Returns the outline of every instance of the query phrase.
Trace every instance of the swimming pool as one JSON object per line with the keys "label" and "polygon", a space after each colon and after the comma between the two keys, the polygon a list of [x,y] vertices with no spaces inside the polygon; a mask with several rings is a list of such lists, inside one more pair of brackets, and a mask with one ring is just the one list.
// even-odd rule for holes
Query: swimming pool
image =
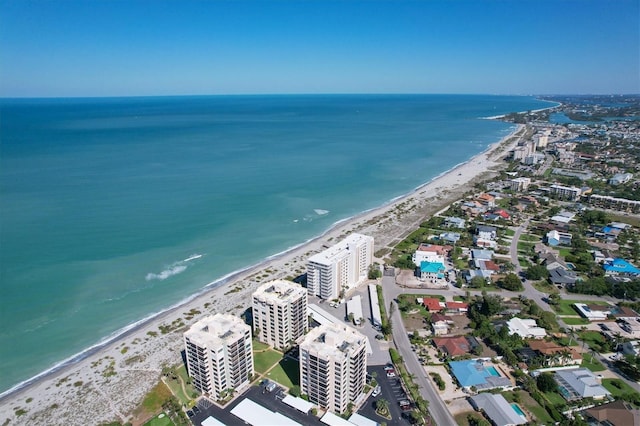
{"label": "swimming pool", "polygon": [[490,367],[486,367],[486,369],[489,373],[492,376],[499,377],[501,376],[499,372],[498,372],[494,366],[488,366]]}
{"label": "swimming pool", "polygon": [[517,403],[512,403],[511,406],[518,415],[524,418],[526,418],[526,416]]}

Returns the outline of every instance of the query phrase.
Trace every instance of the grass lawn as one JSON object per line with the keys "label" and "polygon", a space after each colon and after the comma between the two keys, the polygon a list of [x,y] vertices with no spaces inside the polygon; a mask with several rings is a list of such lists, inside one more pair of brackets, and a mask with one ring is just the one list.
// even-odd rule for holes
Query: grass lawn
{"label": "grass lawn", "polygon": [[536,281],[532,283],[533,287],[537,289],[539,291],[545,293],[559,293],[559,290],[553,285],[544,280],[540,280],[542,281]]}
{"label": "grass lawn", "polygon": [[587,319],[580,317],[560,317],[559,319],[561,320],[568,325],[585,325],[591,323]]}
{"label": "grass lawn", "polygon": [[606,368],[599,362],[597,358],[593,357],[593,361],[590,354],[585,354],[583,360],[581,364],[581,367],[586,368],[594,372],[604,371]]}
{"label": "grass lawn", "polygon": [[252,342],[253,351],[260,351],[265,350],[270,348],[270,346],[256,339],[253,339]]}
{"label": "grass lawn", "polygon": [[520,240],[527,242],[538,242],[541,240],[539,236],[535,235],[527,234],[523,234],[520,236]]}
{"label": "grass lawn", "polygon": [[265,373],[273,366],[281,360],[283,355],[280,353],[272,349],[268,349],[258,352],[254,352],[254,368],[257,374],[261,374]]}
{"label": "grass lawn", "polygon": [[519,400],[518,404],[522,407],[524,407],[536,417],[534,424],[551,424],[555,423],[544,407],[540,406],[530,395],[528,392],[522,391],[516,391],[512,392],[506,392],[502,394],[508,402],[515,402],[514,393],[518,392],[519,396]]}
{"label": "grass lawn", "polygon": [[579,315],[573,306],[574,303],[593,303],[593,301],[585,300],[577,300],[559,299],[558,304],[553,306],[554,310],[561,315]]}
{"label": "grass lawn", "polygon": [[146,426],[174,426],[174,424],[168,416],[164,415],[164,413],[163,413],[161,419],[157,416],[152,419],[143,425]]}
{"label": "grass lawn", "polygon": [[570,248],[560,248],[559,250],[558,248],[559,254],[562,258],[564,258],[568,255],[571,254],[572,249]]}
{"label": "grass lawn", "polygon": [[506,236],[510,236],[511,237],[515,235],[515,231],[511,229],[507,228],[504,228],[503,231]]}
{"label": "grass lawn", "polygon": [[267,377],[272,380],[288,388],[299,385],[299,366],[298,362],[287,359],[283,359],[268,373]]}
{"label": "grass lawn", "polygon": [[470,416],[477,420],[486,422],[486,419],[478,412],[473,411],[471,412],[466,412],[457,414],[454,418],[456,422],[456,425],[461,426],[469,426],[470,424],[468,420],[468,416]]}
{"label": "grass lawn", "polygon": [[562,405],[566,405],[566,400],[557,392],[545,392],[543,393],[545,397],[551,404],[555,406]]}
{"label": "grass lawn", "polygon": [[604,338],[598,331],[592,331],[586,330],[588,331],[583,331],[578,333],[580,339],[587,343],[592,349],[599,349],[602,344],[606,342]]}
{"label": "grass lawn", "polygon": [[518,256],[518,260],[522,268],[527,268],[532,265],[531,264],[531,263],[527,257],[523,256]]}
{"label": "grass lawn", "polygon": [[461,301],[463,302],[467,299],[463,296],[453,296],[453,300],[456,301]]}
{"label": "grass lawn", "polygon": [[602,385],[610,392],[611,392],[614,397],[619,397],[623,395],[637,392],[626,383],[619,379],[608,379],[602,379]]}

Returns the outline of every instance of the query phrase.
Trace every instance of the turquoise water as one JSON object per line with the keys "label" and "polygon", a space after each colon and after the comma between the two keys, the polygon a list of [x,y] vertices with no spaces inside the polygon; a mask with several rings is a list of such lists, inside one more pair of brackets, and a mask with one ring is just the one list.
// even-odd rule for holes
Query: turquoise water
{"label": "turquoise water", "polygon": [[500,374],[494,366],[490,366],[485,369],[489,372],[489,374],[492,376],[498,377],[502,376]]}
{"label": "turquoise water", "polygon": [[479,118],[554,105],[527,97],[474,96],[335,96],[250,96],[0,100],[0,326],[0,392],[7,389],[122,332],[123,328],[163,310],[210,286],[222,283],[224,277],[323,233],[336,222],[388,202],[486,149],[513,129],[511,124]]}
{"label": "turquoise water", "polygon": [[514,410],[519,416],[526,417],[525,413],[523,412],[517,403],[512,403],[511,405]]}

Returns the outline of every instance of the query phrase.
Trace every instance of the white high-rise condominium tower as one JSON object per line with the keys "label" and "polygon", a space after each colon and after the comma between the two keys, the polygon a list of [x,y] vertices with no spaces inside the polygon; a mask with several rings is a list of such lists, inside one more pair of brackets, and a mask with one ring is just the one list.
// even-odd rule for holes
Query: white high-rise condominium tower
{"label": "white high-rise condominium tower", "polygon": [[307,291],[298,284],[283,280],[275,280],[262,285],[253,293],[252,304],[253,330],[259,341],[269,344],[277,349],[285,349],[293,345],[297,339],[305,334],[308,328],[307,297]]}
{"label": "white high-rise condominium tower", "polygon": [[367,278],[369,266],[373,263],[374,238],[369,236],[355,233],[349,235],[346,239],[322,252],[310,257],[307,262],[307,289],[309,294],[318,296],[323,299],[334,299],[339,297],[342,291],[351,288]]}
{"label": "white high-rise condominium tower", "polygon": [[366,379],[366,367],[367,361],[365,336],[349,326],[336,324],[328,324],[312,329],[300,345],[300,356],[299,354],[301,392],[307,395],[310,402],[315,404],[322,408],[335,413],[344,413],[347,409],[350,402],[354,402],[363,392]]}
{"label": "white high-rise condominium tower", "polygon": [[239,389],[249,384],[254,371],[252,350],[251,329],[241,318],[226,314],[217,314],[203,318],[194,324],[184,334],[184,339],[188,372],[196,389],[214,399],[219,399],[222,392],[228,389]]}

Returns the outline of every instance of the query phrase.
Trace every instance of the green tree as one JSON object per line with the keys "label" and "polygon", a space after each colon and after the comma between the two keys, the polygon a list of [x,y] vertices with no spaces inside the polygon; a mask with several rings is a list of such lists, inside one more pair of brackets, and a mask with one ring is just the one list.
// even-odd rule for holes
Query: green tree
{"label": "green tree", "polygon": [[545,372],[539,375],[536,380],[536,384],[539,390],[543,392],[554,392],[557,388],[557,384],[552,374]]}
{"label": "green tree", "polygon": [[527,269],[525,273],[526,277],[530,280],[539,280],[548,278],[549,272],[545,266],[539,265],[532,265]]}
{"label": "green tree", "polygon": [[369,266],[368,273],[368,278],[372,280],[380,278],[382,275],[379,265],[377,263],[373,263],[373,264]]}
{"label": "green tree", "polygon": [[507,290],[514,291],[519,291],[523,290],[523,286],[518,276],[514,273],[509,273],[500,281],[501,287]]}

